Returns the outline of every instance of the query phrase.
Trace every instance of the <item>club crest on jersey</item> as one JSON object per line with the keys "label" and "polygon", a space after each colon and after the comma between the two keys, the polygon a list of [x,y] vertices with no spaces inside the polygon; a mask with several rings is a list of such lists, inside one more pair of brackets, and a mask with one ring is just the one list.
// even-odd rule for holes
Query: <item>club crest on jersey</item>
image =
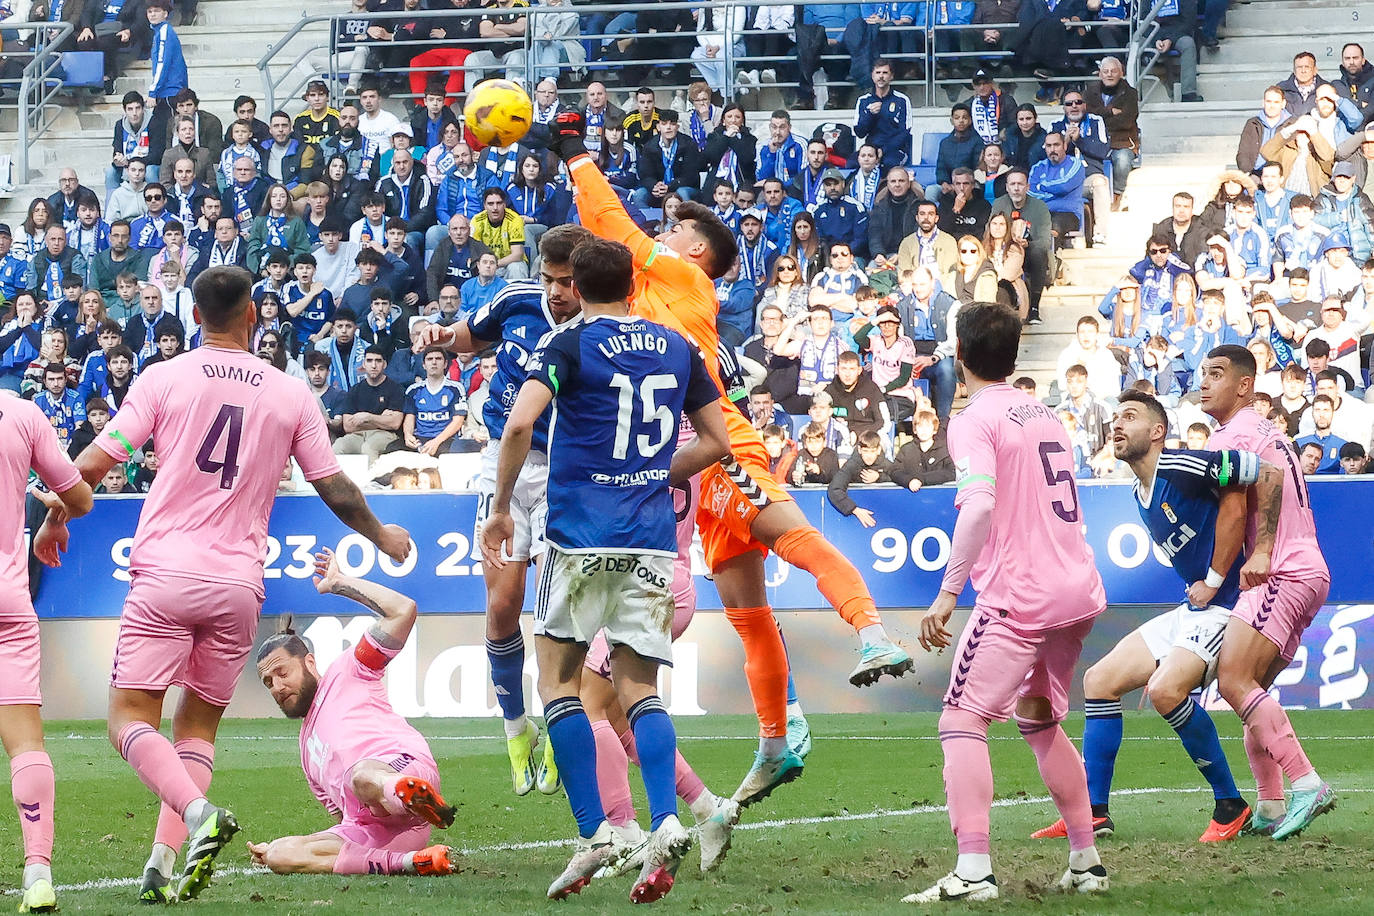
{"label": "club crest on jersey", "polygon": [[1176,515],[1171,506],[1166,501],[1161,504],[1161,510],[1171,524],[1177,524],[1178,520]]}
{"label": "club crest on jersey", "polygon": [[712,481],[712,490],[709,497],[709,510],[715,517],[721,517],[725,514],[730,498],[730,488],[720,481]]}

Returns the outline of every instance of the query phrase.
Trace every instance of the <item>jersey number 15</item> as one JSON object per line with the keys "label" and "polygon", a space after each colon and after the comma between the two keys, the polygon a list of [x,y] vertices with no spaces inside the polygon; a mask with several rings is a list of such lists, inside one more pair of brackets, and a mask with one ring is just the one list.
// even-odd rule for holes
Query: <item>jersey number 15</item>
{"label": "jersey number 15", "polygon": [[[640,458],[651,458],[661,450],[676,427],[674,415],[668,406],[657,402],[660,392],[676,390],[679,380],[671,374],[649,374],[641,380],[637,394],[641,407],[642,423],[647,426],[657,425],[656,434],[642,433],[635,436],[635,445]],[[636,392],[632,381],[625,373],[614,373],[609,385],[618,392],[618,408],[612,458],[622,460],[626,458],[630,447],[631,427],[634,422]]]}

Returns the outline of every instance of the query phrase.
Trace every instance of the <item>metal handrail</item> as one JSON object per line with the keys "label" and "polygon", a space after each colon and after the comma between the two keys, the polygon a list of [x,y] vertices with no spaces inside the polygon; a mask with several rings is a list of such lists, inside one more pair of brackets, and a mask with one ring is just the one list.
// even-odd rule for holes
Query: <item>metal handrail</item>
{"label": "metal handrail", "polygon": [[[261,74],[268,110],[276,109],[279,100],[298,95],[307,80],[328,75],[305,66],[314,53],[327,50],[330,74],[340,74],[340,56],[334,41],[337,23],[348,15],[336,13],[304,15],[270,46],[256,64]],[[922,25],[883,26],[885,35],[905,30],[922,34],[925,51],[883,55],[889,59],[919,64],[926,105],[931,103],[935,87],[956,81],[936,79],[936,66],[943,63],[1012,57],[1011,51],[940,51],[936,35],[997,28],[1005,32],[1018,28],[1014,22],[1000,25],[936,24],[936,0],[924,0],[925,14]],[[1081,22],[1083,29],[1126,28],[1130,36],[1126,47],[1071,50],[1073,56],[1121,55],[1127,59],[1128,82],[1141,71],[1138,65],[1141,48],[1140,31],[1150,29],[1164,0],[1155,0],[1147,16],[1125,20],[1093,20]],[[527,17],[524,71],[526,85],[532,86],[537,65],[532,51],[540,17],[574,12],[583,18],[599,14],[615,15],[630,11],[625,6],[611,3],[592,3],[560,8],[537,6],[503,8]],[[462,9],[428,10],[368,14],[370,22],[436,20],[490,16],[495,8],[487,6]],[[728,23],[739,6],[752,11],[744,17],[747,24],[755,8],[771,4],[771,0],[724,0],[718,3],[670,1],[653,3],[654,11],[690,11],[700,8],[724,10]],[[722,57],[727,95],[734,95],[737,85],[737,68],[746,62],[756,68],[779,59],[743,55],[736,57],[732,40],[725,41]],[[274,66],[283,64],[278,58],[289,43],[310,26],[325,23],[330,31],[323,44],[316,43],[296,53],[293,59],[274,76]],[[656,34],[638,31],[614,34],[581,33],[558,40],[599,41],[630,36],[644,39]],[[451,46],[457,42],[421,40],[380,43],[381,48],[415,46],[417,55],[424,48]],[[510,37],[465,39],[461,45],[479,51],[483,45],[512,42]],[[373,73],[443,71],[445,67],[374,68]],[[633,62],[638,65],[692,64],[690,58]],[[727,40],[771,33],[747,29],[742,33],[726,32]],[[604,69],[603,62],[588,58],[584,67],[589,70]],[[798,0],[796,9],[819,4],[823,0]],[[1073,81],[1080,76],[1057,76],[1052,82]],[[561,71],[573,69],[576,65],[561,62],[555,66]],[[699,32],[681,33],[682,38],[695,38]],[[661,85],[657,88],[673,89],[682,87]],[[822,54],[822,58],[834,58],[840,55]],[[778,83],[779,88],[796,84]]]}
{"label": "metal handrail", "polygon": [[30,148],[47,130],[56,119],[56,114],[62,107],[50,103],[64,87],[64,82],[53,75],[61,68],[60,52],[53,49],[62,47],[75,28],[68,22],[44,22],[4,23],[4,30],[34,28],[33,56],[24,68],[20,84],[18,114],[18,134],[16,172],[13,180],[16,185],[25,183],[29,176]]}
{"label": "metal handrail", "polygon": [[[1139,17],[1132,35],[1132,46],[1127,68],[1127,80],[1139,90],[1140,80],[1151,71],[1162,55],[1154,46],[1156,38],[1162,28],[1158,20],[1159,12],[1168,0],[1154,0],[1150,9],[1143,16]],[[1142,91],[1141,96],[1143,101],[1144,95]]]}

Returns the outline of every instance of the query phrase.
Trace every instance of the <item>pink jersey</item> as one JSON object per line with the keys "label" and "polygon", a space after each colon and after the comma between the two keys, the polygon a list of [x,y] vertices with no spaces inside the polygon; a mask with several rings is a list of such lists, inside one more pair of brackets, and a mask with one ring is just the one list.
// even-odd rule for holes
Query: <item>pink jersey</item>
{"label": "pink jersey", "polygon": [[130,558],[131,571],[154,570],[226,583],[246,584],[262,593],[268,521],[278,483],[289,456],[294,456],[307,480],[315,480],[340,472],[318,402],[303,381],[292,378],[246,351],[202,346],[174,359],[151,366],[135,383],[117,415],[95,441],[106,454],[122,462],[152,437],[160,467],[138,523]]}
{"label": "pink jersey", "polygon": [[386,664],[395,653],[383,650],[366,634],[353,650],[336,657],[320,679],[314,701],[302,725],[300,740],[301,765],[314,794],[331,813],[345,812],[350,771],[358,762],[368,759],[388,761],[404,753],[433,765],[432,755],[424,738],[391,707],[382,679]]}
{"label": "pink jersey", "polygon": [[[1243,408],[1215,431],[1208,443],[1208,449],[1240,449],[1254,452],[1283,473],[1282,503],[1271,561],[1271,574],[1290,579],[1319,578],[1329,580],[1330,574],[1317,540],[1314,517],[1306,484],[1297,456],[1285,437],[1275,425],[1252,409]],[[1247,522],[1246,553],[1253,548],[1257,532],[1257,517],[1252,511]]]}
{"label": "pink jersey", "polygon": [[27,547],[25,540],[25,493],[30,468],[36,470],[41,480],[53,491],[65,491],[80,482],[80,474],[60,445],[52,425],[39,408],[30,401],[7,398],[0,405],[0,497],[0,620],[7,621],[35,618],[29,591]]}
{"label": "pink jersey", "polygon": [[[989,494],[995,501],[987,541],[970,569],[980,607],[1005,613],[1016,629],[1031,631],[1054,629],[1094,617],[1105,608],[1105,590],[1083,533],[1074,475],[1073,451],[1062,424],[1050,408],[1003,382],[980,389],[962,412],[950,421],[947,443],[957,471],[956,507],[960,508],[975,494]],[[964,582],[952,583],[946,580],[945,587],[961,591]]]}

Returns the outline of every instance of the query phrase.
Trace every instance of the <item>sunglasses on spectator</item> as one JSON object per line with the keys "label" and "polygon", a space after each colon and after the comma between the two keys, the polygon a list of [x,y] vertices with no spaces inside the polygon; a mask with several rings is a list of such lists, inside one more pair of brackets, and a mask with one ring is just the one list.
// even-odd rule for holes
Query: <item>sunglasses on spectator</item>
{"label": "sunglasses on spectator", "polygon": [[795,265],[778,265],[778,272],[787,271],[791,271],[795,272],[797,269]]}
{"label": "sunglasses on spectator", "polygon": [[1150,254],[1160,254],[1167,253],[1171,250],[1166,247],[1152,247],[1148,250]]}
{"label": "sunglasses on spectator", "polygon": [[959,249],[959,253],[964,253],[975,254],[979,251],[975,248],[961,248]]}
{"label": "sunglasses on spectator", "polygon": [[154,194],[150,195],[145,195],[145,202],[159,201],[164,200],[165,196],[161,194]]}
{"label": "sunglasses on spectator", "polygon": [[1064,106],[1072,106],[1083,105],[1085,104],[1084,100],[1078,99],[1070,99],[1063,102]]}

